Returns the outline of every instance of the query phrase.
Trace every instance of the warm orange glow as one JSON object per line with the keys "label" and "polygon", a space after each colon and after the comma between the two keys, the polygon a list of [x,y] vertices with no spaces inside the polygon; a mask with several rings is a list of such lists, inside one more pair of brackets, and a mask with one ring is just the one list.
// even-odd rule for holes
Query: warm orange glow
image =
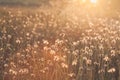
{"label": "warm orange glow", "polygon": [[82,0],[83,3],[87,2],[85,1],[87,0]]}
{"label": "warm orange glow", "polygon": [[91,3],[97,3],[97,0],[90,0]]}

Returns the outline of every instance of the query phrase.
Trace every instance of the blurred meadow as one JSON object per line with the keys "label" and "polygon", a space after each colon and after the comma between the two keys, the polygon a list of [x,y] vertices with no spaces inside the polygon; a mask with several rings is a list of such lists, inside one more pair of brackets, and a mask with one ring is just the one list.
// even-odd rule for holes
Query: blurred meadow
{"label": "blurred meadow", "polygon": [[0,0],[0,80],[120,80],[120,11],[119,0],[33,0]]}

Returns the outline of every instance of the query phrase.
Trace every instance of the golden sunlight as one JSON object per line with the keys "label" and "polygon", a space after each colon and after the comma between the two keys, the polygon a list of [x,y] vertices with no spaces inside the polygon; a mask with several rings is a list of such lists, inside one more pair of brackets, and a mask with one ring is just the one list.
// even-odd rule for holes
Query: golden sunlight
{"label": "golden sunlight", "polygon": [[0,0],[0,80],[120,80],[120,4],[120,0]]}
{"label": "golden sunlight", "polygon": [[91,3],[97,3],[97,0],[90,0]]}

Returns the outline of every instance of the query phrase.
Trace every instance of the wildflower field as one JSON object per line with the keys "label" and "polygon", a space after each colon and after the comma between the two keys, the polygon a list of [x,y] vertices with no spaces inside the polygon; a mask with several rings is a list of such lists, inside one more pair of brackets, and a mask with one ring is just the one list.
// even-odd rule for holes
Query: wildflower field
{"label": "wildflower field", "polygon": [[115,17],[96,17],[87,15],[86,17],[80,16],[78,17],[74,15],[74,17],[67,16],[62,13],[60,14],[59,12],[47,10],[35,10],[34,8],[30,9],[15,8],[11,7],[12,8],[6,7],[1,7],[0,10],[0,80],[120,80],[120,18],[120,14]]}

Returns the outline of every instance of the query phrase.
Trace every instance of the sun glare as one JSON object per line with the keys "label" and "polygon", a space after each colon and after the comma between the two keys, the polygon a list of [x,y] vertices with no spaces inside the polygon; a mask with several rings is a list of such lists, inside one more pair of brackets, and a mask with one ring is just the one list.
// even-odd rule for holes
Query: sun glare
{"label": "sun glare", "polygon": [[87,0],[82,0],[83,3],[87,2],[85,1]]}
{"label": "sun glare", "polygon": [[89,1],[91,3],[96,4],[98,0],[82,0],[83,3],[85,3]]}
{"label": "sun glare", "polygon": [[97,0],[90,0],[90,2],[95,4],[96,2],[97,4]]}

